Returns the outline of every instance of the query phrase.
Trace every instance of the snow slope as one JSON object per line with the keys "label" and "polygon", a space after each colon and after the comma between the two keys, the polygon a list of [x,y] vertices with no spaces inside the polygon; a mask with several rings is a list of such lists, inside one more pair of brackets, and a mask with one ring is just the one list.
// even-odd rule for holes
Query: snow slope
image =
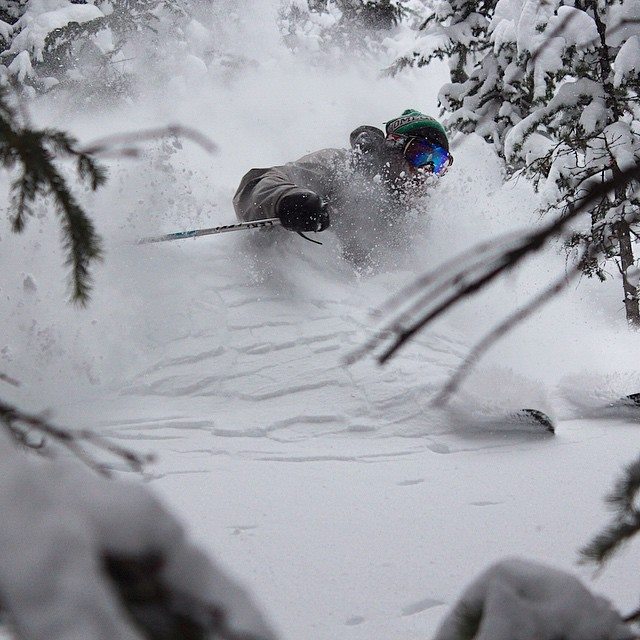
{"label": "snow slope", "polygon": [[[1,227],[2,326],[8,328],[0,347],[0,371],[23,381],[20,389],[2,388],[3,396],[33,410],[49,410],[59,424],[97,427],[126,444],[159,454],[146,479],[188,524],[194,537],[253,591],[284,638],[401,638],[430,636],[465,584],[492,561],[507,555],[521,555],[575,571],[626,611],[635,605],[640,590],[633,553],[594,579],[589,569],[576,566],[577,550],[606,520],[601,498],[624,463],[638,455],[640,439],[634,417],[594,418],[594,408],[620,395],[639,391],[637,338],[625,329],[616,279],[605,285],[584,281],[508,336],[482,361],[450,408],[435,410],[429,401],[472,344],[500,318],[547,283],[564,265],[564,254],[553,247],[422,335],[382,369],[369,359],[349,367],[343,361],[377,326],[370,312],[419,273],[495,234],[535,224],[535,197],[524,181],[503,185],[499,165],[479,138],[455,142],[455,165],[407,224],[409,240],[402,248],[386,249],[384,236],[377,238],[379,263],[373,272],[360,272],[342,258],[336,237],[326,231],[321,248],[279,228],[140,247],[133,243],[140,236],[233,222],[230,199],[241,176],[248,168],[283,162],[324,146],[345,146],[350,130],[361,123],[380,124],[410,106],[436,113],[435,96],[444,77],[443,69],[418,70],[396,79],[382,78],[364,63],[295,57],[282,48],[273,27],[273,4],[254,2],[252,16],[221,35],[220,45],[256,62],[238,71],[190,64],[188,57],[169,87],[143,83],[137,102],[110,110],[81,111],[63,100],[44,100],[32,108],[38,122],[69,127],[83,140],[114,132],[176,122],[198,127],[221,146],[212,157],[188,141],[150,144],[140,161],[111,161],[111,179],[102,193],[85,195],[106,243],[106,261],[95,269],[95,299],[86,311],[64,305],[64,276],[55,220],[39,215],[19,239]],[[540,408],[557,418],[557,436],[508,430],[494,417],[523,406]]]}

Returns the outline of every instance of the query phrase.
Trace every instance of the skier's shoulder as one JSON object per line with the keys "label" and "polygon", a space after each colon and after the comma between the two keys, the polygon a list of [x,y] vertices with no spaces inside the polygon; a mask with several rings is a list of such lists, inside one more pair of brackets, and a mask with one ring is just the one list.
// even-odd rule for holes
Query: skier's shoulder
{"label": "skier's shoulder", "polygon": [[291,164],[313,166],[325,166],[328,168],[334,168],[343,164],[349,159],[349,153],[346,149],[334,148],[325,148],[310,153],[303,156]]}
{"label": "skier's shoulder", "polygon": [[240,186],[240,190],[248,185],[254,185],[262,179],[275,175],[282,176],[294,182],[305,179],[323,179],[327,175],[334,175],[347,166],[350,155],[347,150],[336,148],[325,148],[305,155],[294,161],[285,164],[268,167],[250,169],[244,176]]}

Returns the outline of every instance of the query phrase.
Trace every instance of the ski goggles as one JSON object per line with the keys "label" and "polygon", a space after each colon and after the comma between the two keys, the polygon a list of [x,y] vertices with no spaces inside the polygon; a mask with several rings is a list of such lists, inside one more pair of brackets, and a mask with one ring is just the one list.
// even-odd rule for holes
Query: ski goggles
{"label": "ski goggles", "polygon": [[406,160],[415,168],[430,168],[433,173],[441,176],[453,162],[453,158],[446,149],[423,138],[409,137],[403,149],[403,154]]}

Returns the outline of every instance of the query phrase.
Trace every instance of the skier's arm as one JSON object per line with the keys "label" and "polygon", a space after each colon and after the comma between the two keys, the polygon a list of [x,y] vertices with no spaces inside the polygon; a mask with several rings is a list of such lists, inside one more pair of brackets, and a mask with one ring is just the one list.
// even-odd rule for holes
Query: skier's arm
{"label": "skier's arm", "polygon": [[243,178],[233,199],[233,204],[239,221],[250,221],[278,217],[276,206],[281,197],[297,187],[282,171],[280,166],[267,169],[251,169]]}
{"label": "skier's arm", "polygon": [[[281,217],[284,226],[298,230],[319,230],[328,226],[320,220],[324,213],[323,204],[332,194],[339,169],[346,159],[346,152],[334,149],[327,149],[309,155],[286,165],[263,169],[252,169],[243,178],[233,200],[237,216],[243,222],[275,217]],[[312,218],[308,221],[303,219],[307,214]],[[317,221],[319,228],[312,228]],[[310,226],[304,228],[306,221]]]}

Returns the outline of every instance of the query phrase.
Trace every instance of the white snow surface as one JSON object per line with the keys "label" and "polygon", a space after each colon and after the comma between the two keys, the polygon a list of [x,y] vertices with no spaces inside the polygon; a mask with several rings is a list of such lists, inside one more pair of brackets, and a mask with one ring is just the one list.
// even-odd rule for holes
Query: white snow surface
{"label": "white snow surface", "polygon": [[[191,29],[195,41],[176,48],[172,79],[160,81],[166,69],[146,68],[135,99],[112,109],[85,108],[59,94],[30,106],[37,124],[68,128],[82,140],[175,122],[198,128],[221,146],[212,157],[189,141],[169,140],[149,145],[140,160],[110,160],[110,183],[96,194],[80,193],[105,241],[105,262],[96,267],[93,302],[83,311],[65,303],[66,285],[57,221],[44,202],[21,237],[13,236],[5,219],[0,226],[1,321],[0,372],[22,381],[19,389],[0,383],[2,397],[32,411],[47,411],[58,424],[94,428],[128,446],[159,455],[144,478],[186,525],[191,538],[250,589],[282,639],[394,639],[432,636],[471,578],[502,557],[517,555],[575,573],[625,613],[636,606],[639,587],[635,545],[595,577],[590,567],[576,566],[577,551],[608,519],[602,498],[623,466],[639,453],[638,415],[605,410],[614,398],[640,390],[638,339],[626,329],[617,275],[604,284],[585,279],[504,338],[479,364],[449,407],[435,410],[430,401],[476,340],[566,268],[563,250],[551,246],[413,341],[384,368],[369,359],[348,367],[343,360],[378,326],[374,311],[413,278],[459,253],[469,255],[478,241],[538,224],[536,195],[523,180],[503,184],[501,167],[484,141],[474,136],[454,141],[455,164],[407,223],[408,236],[401,247],[387,247],[385,234],[366,240],[378,245],[379,268],[363,273],[344,259],[332,230],[323,233],[321,248],[279,228],[140,247],[138,237],[234,222],[230,200],[243,173],[250,168],[282,163],[323,147],[346,146],[350,130],[363,123],[379,125],[410,107],[437,114],[436,95],[447,74],[442,66],[411,70],[394,79],[379,77],[378,69],[350,59],[305,62],[284,49],[274,25],[277,3],[254,0],[239,16],[234,3],[221,3],[226,30],[216,33],[216,47],[230,54],[223,60],[199,57],[207,48],[202,27]],[[556,436],[514,429],[499,416],[529,406],[548,412],[557,422]]]}

